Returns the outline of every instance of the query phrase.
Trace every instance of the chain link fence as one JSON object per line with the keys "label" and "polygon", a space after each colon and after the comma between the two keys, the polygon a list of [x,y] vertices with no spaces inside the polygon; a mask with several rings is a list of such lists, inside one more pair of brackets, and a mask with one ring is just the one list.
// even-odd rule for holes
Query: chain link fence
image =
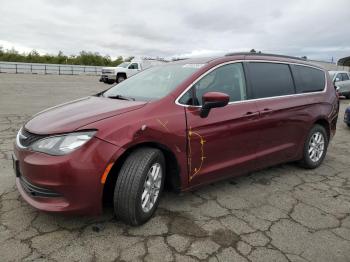
{"label": "chain link fence", "polygon": [[[27,63],[7,62],[0,62],[0,73],[26,74],[42,74],[65,75],[101,75],[102,66],[89,66],[77,65],[55,64]],[[334,64],[326,62],[309,60],[309,62],[322,67],[328,70],[343,71],[350,71],[350,67],[345,66],[341,66]]]}

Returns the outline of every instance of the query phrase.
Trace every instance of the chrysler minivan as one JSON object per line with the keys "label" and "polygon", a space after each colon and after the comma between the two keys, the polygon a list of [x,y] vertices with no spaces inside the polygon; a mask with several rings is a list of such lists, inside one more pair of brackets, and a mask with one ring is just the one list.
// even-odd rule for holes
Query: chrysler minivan
{"label": "chrysler minivan", "polygon": [[43,211],[75,214],[94,215],[101,213],[105,202],[113,203],[116,217],[129,225],[139,225],[149,220],[158,205],[163,188],[186,191],[223,179],[244,174],[282,163],[298,161],[305,168],[317,168],[325,158],[329,141],[335,135],[339,106],[335,90],[327,71],[298,58],[266,54],[234,53],[223,57],[187,59],[148,69],[101,93],[70,102],[42,111],[25,123],[18,133],[15,144],[13,158],[17,188],[24,199],[32,206]]}

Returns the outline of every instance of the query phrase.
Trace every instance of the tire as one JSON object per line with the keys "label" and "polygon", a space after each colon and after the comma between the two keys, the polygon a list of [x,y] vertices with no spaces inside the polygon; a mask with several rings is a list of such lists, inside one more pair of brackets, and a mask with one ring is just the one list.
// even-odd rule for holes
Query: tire
{"label": "tire", "polygon": [[[313,169],[319,167],[322,163],[326,155],[328,146],[328,136],[326,131],[324,127],[320,125],[317,124],[313,126],[308,135],[305,142],[303,152],[303,157],[301,161],[300,162],[301,166],[307,169]],[[316,150],[312,150],[312,148],[316,148]],[[322,140],[323,142],[323,150],[322,147]],[[318,138],[320,137],[317,135],[319,135],[323,138]],[[320,152],[322,148],[322,153],[320,153]],[[316,141],[320,140],[320,142]]]}
{"label": "tire", "polygon": [[118,77],[117,75],[116,82],[116,83],[120,83],[126,79],[123,75],[119,75]]}
{"label": "tire", "polygon": [[[141,225],[150,219],[154,213],[159,203],[160,196],[164,186],[165,172],[165,160],[161,150],[146,147],[138,149],[131,153],[129,157],[125,161],[119,173],[116,183],[114,193],[114,210],[117,218],[127,224],[134,226]],[[145,187],[146,185],[146,181],[150,181],[151,172],[159,167],[161,178],[156,180],[158,184],[154,183],[155,187],[150,186],[150,193],[148,199],[149,199],[148,203],[153,202],[153,205],[142,205],[146,203],[147,195]],[[151,194],[158,190],[155,188],[160,188],[154,202],[153,200],[152,202]],[[143,202],[143,195],[145,195]]]}
{"label": "tire", "polygon": [[347,125],[350,129],[350,123],[347,123]]}

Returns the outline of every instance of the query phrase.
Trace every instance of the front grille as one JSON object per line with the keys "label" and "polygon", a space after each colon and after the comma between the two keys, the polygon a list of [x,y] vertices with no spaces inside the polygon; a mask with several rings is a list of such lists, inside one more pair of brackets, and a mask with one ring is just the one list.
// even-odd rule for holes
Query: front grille
{"label": "front grille", "polygon": [[102,74],[111,74],[114,73],[110,70],[103,70],[102,68]]}
{"label": "front grille", "polygon": [[27,179],[22,176],[20,176],[20,182],[22,186],[23,189],[30,195],[34,197],[61,197],[62,195],[54,191],[44,188],[36,186],[29,182]]}
{"label": "front grille", "polygon": [[43,138],[47,137],[47,135],[39,135],[31,133],[24,129],[22,129],[19,135],[19,142],[23,147],[27,147],[34,143],[35,142]]}

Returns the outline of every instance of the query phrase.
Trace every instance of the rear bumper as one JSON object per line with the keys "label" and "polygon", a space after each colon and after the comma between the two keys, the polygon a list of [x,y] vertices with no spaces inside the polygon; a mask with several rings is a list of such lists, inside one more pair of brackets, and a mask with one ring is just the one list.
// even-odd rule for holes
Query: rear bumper
{"label": "rear bumper", "polygon": [[103,141],[97,138],[93,138],[87,144],[68,155],[62,156],[53,156],[18,148],[15,144],[14,155],[18,162],[18,169],[16,180],[16,184],[19,191],[24,200],[34,207],[40,210],[50,212],[59,212],[69,214],[94,215],[101,214],[102,209],[103,186],[100,179],[106,167],[114,158],[119,148],[109,143]]}

